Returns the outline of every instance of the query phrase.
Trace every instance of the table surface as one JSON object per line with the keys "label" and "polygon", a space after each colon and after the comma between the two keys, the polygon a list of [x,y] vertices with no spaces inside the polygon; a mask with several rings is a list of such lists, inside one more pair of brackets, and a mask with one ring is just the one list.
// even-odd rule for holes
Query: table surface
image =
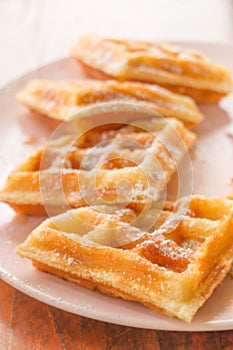
{"label": "table surface", "polygon": [[0,303],[1,307],[0,316],[0,349],[35,350],[65,350],[92,350],[99,349],[114,350],[118,349],[123,350],[171,350],[175,349],[184,350],[214,350],[218,349],[233,350],[233,331],[193,333],[189,332],[174,332],[150,330],[114,325],[77,316],[42,303],[31,298],[14,289],[1,280],[0,282]]}
{"label": "table surface", "polygon": [[[19,76],[48,62],[67,55],[68,49],[78,36],[85,33],[95,33],[104,35],[123,36],[144,39],[156,39],[196,41],[233,42],[233,0],[198,0],[194,1],[180,0],[148,0],[142,4],[141,0],[120,0],[112,2],[107,0],[90,1],[82,0],[39,0],[0,0],[0,41],[1,45],[0,66],[0,87]],[[220,349],[233,350],[233,331],[209,332],[174,332],[140,329],[115,325],[80,317],[44,304],[25,295],[0,280],[0,350],[14,350],[65,349],[69,350],[76,349],[162,349],[197,350],[201,349],[210,350]]]}

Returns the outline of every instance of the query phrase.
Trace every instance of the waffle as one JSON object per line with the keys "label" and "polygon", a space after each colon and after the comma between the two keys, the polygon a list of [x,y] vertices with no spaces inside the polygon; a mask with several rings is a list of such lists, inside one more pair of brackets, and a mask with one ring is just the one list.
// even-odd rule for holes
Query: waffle
{"label": "waffle", "polygon": [[51,142],[38,150],[10,174],[3,189],[0,193],[0,200],[9,204],[17,211],[29,214],[44,214],[44,204],[49,211],[54,213],[68,209],[88,205],[113,204],[121,206],[128,206],[137,211],[141,210],[154,199],[158,198],[173,174],[176,170],[177,164],[192,144],[195,138],[194,134],[186,129],[180,121],[172,119],[155,118],[151,120],[138,121],[133,125],[124,125],[112,124],[105,126],[108,130],[95,128],[88,131],[79,137],[72,135],[65,135]]}
{"label": "waffle", "polygon": [[[189,323],[197,311],[209,297],[229,271],[233,258],[233,201],[216,198],[207,198],[199,196],[192,196],[188,205],[188,210],[176,225],[171,224],[177,216],[173,211],[172,205],[158,214],[157,208],[153,208],[144,213],[142,217],[136,215],[132,209],[122,209],[111,214],[105,212],[103,207],[84,207],[72,210],[58,216],[46,220],[29,235],[25,242],[18,247],[17,252],[23,257],[31,259],[36,268],[51,273],[78,284],[97,291],[126,299],[138,301],[151,308],[168,315],[177,317]],[[183,206],[187,199],[182,199],[177,206]],[[148,228],[145,231],[145,222]]]}
{"label": "waffle", "polygon": [[136,103],[143,107],[149,108],[159,113],[165,117],[172,117],[182,120],[186,126],[194,126],[202,120],[202,115],[199,110],[194,101],[186,97],[181,96],[155,85],[130,82],[120,83],[116,81],[101,81],[83,80],[63,81],[33,80],[18,95],[18,100],[34,111],[52,118],[60,120],[64,120],[75,114],[86,107],[92,106],[98,103],[115,101],[119,102]]}
{"label": "waffle", "polygon": [[[232,191],[229,195],[228,198],[232,200],[233,200],[233,189]],[[230,275],[232,276],[233,279],[233,263],[230,271]],[[233,178],[231,182],[232,182],[232,189],[233,187]]]}
{"label": "waffle", "polygon": [[184,50],[173,45],[164,43],[155,43],[142,41],[124,40],[117,40],[92,36],[84,36],[75,44],[72,50],[73,57],[78,60],[92,77],[104,79],[114,78],[123,81],[130,80],[158,84],[168,89],[178,93],[190,96],[199,102],[216,102],[226,95],[233,91],[233,86],[230,71],[224,67],[213,63],[196,51]]}

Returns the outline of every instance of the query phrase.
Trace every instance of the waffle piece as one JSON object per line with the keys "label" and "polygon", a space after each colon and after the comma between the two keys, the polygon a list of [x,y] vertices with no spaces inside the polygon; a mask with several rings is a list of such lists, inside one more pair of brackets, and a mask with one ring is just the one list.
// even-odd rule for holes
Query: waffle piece
{"label": "waffle piece", "polygon": [[[228,198],[232,200],[233,200],[233,178],[231,182],[232,184],[232,191],[229,195]],[[230,271],[230,275],[232,276],[233,279],[233,263]]]}
{"label": "waffle piece", "polygon": [[92,106],[98,103],[115,101],[120,102],[136,103],[143,107],[149,108],[159,113],[165,117],[173,117],[182,120],[189,128],[202,121],[202,115],[194,101],[189,98],[181,96],[155,85],[130,82],[120,83],[116,81],[97,81],[87,80],[65,81],[33,80],[18,95],[19,101],[35,111],[52,118],[60,120],[64,120],[75,114],[86,107]]}
{"label": "waffle piece", "polygon": [[175,92],[193,97],[197,102],[216,102],[226,95],[233,91],[233,86],[230,71],[224,67],[216,64],[210,61],[199,53],[192,50],[187,51],[170,44],[128,40],[117,40],[92,36],[83,36],[76,44],[72,50],[73,57],[78,60],[92,77],[104,79],[114,78],[123,81],[130,80],[158,84]]}
{"label": "waffle piece", "polygon": [[121,206],[128,206],[137,211],[141,210],[153,200],[157,199],[176,170],[177,164],[192,144],[195,138],[194,134],[186,129],[180,121],[172,119],[155,118],[151,120],[137,121],[136,125],[108,125],[108,130],[96,128],[88,131],[79,137],[71,135],[62,137],[46,145],[37,151],[10,174],[3,189],[0,193],[0,200],[9,204],[17,211],[29,214],[44,214],[44,205],[51,214],[68,209],[88,205],[113,204]]}
{"label": "waffle piece", "polygon": [[[97,291],[126,299],[138,301],[151,308],[171,316],[175,316],[189,323],[197,311],[209,297],[218,284],[222,281],[228,272],[233,259],[233,202],[217,198],[208,198],[195,196],[190,199],[189,209],[178,225],[172,227],[171,222],[177,222],[171,217],[179,215],[164,210],[160,213],[159,220],[157,209],[152,209],[136,219],[134,212],[130,209],[123,209],[112,214],[105,213],[103,208],[95,207],[85,207],[72,210],[58,216],[46,220],[29,235],[25,242],[18,247],[17,252],[23,257],[31,259],[36,268],[51,273],[78,284]],[[145,231],[145,225],[150,221],[151,227]]]}

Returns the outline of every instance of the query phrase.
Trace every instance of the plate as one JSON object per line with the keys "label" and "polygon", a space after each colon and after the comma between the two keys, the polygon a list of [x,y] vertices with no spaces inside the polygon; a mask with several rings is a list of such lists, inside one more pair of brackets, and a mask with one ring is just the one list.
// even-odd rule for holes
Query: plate
{"label": "plate", "polygon": [[[0,277],[16,288],[36,299],[56,307],[79,315],[117,324],[152,329],[179,331],[204,331],[233,329],[233,279],[228,278],[217,288],[212,296],[198,312],[191,324],[187,324],[177,319],[167,317],[149,309],[138,303],[98,294],[48,274],[35,270],[29,260],[20,258],[15,252],[16,246],[24,240],[31,230],[44,219],[40,217],[28,217],[21,215],[16,215],[13,210],[4,204],[0,204]],[[15,95],[30,79],[37,78],[62,79],[85,77],[76,62],[70,58],[65,58],[43,67],[13,82],[1,90],[0,95],[0,186],[2,186],[9,172],[49,136],[56,126],[55,122],[44,117],[34,116],[23,107],[17,104],[15,100]],[[233,113],[233,96],[231,95],[221,101],[220,105],[204,105],[200,107],[205,116],[205,121],[195,129],[198,137],[196,144],[191,153],[194,175],[193,193],[224,196],[230,192],[230,179],[233,175],[233,138],[231,132]],[[224,44],[192,43],[177,43],[179,46],[197,48],[216,61],[225,64],[233,70],[233,46]],[[173,187],[176,181],[175,177],[169,186]]]}

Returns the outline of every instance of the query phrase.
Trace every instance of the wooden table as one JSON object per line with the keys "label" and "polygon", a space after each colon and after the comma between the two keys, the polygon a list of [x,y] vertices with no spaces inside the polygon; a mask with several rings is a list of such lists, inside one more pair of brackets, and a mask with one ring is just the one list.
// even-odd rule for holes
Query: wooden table
{"label": "wooden table", "polygon": [[1,280],[0,283],[0,303],[1,307],[0,316],[0,349],[21,350],[65,350],[93,350],[97,349],[110,350],[118,349],[123,350],[140,350],[144,349],[149,350],[171,350],[175,349],[184,350],[215,350],[220,349],[229,350],[233,350],[233,331],[193,333],[189,332],[173,332],[141,329],[115,325],[103,322],[97,321],[74,315],[42,303],[31,298],[14,289]]}
{"label": "wooden table", "polygon": [[[173,39],[216,41],[233,41],[233,2],[229,0],[197,0],[192,2],[185,0],[147,0],[143,3],[139,0],[120,0],[112,2],[105,0],[92,1],[72,0],[67,1],[47,0],[0,0],[0,41],[1,45],[0,66],[0,86],[29,70],[34,69],[47,62],[67,54],[69,47],[79,35],[88,32],[120,36],[155,39]],[[0,280],[0,350],[16,350],[103,349],[162,349],[197,350],[201,349],[210,350],[220,349],[233,350],[233,331],[210,332],[196,333],[147,330],[114,325],[77,316],[44,304],[29,297],[16,290]]]}

